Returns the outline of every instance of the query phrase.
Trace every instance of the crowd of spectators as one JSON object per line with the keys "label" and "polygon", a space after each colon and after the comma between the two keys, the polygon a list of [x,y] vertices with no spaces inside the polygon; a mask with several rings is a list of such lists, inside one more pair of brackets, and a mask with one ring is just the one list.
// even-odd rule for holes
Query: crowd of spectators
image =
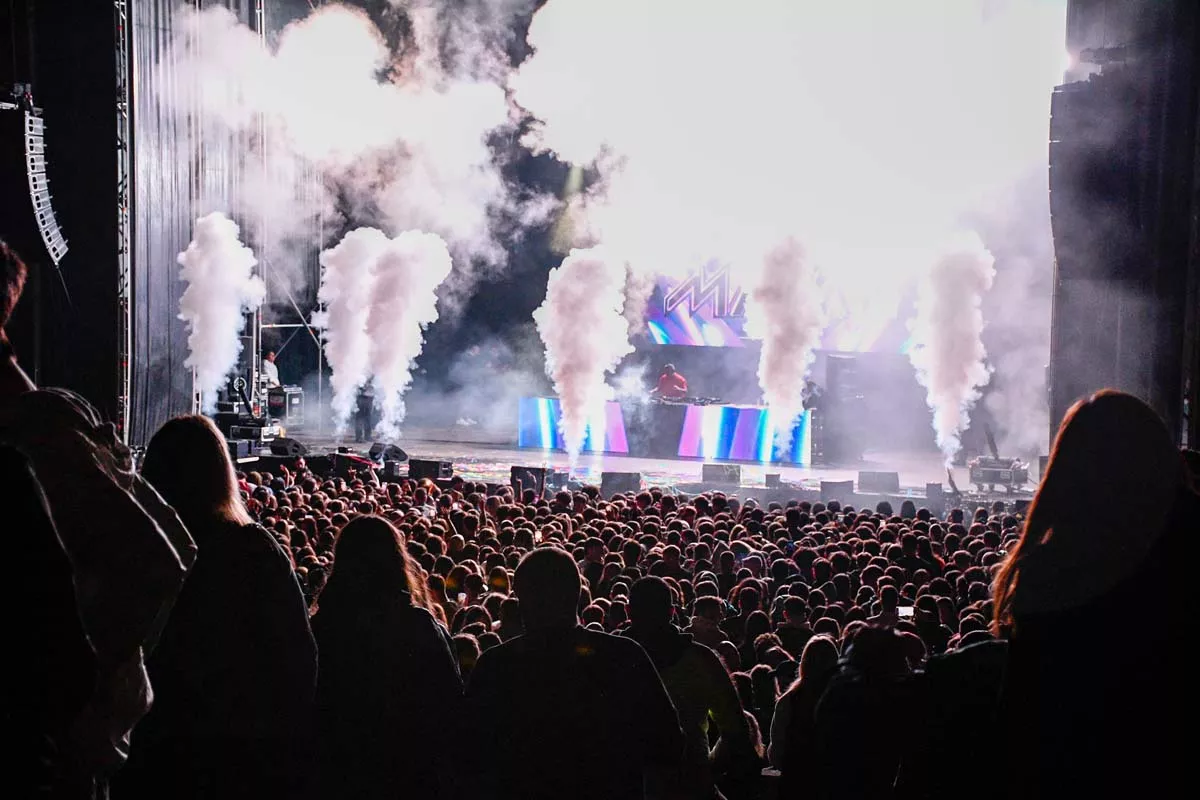
{"label": "crowd of spectators", "polygon": [[[0,336],[0,482],[16,490],[5,510],[10,575],[3,604],[20,673],[4,692],[5,778],[21,797],[539,798],[1010,797],[1163,795],[1177,791],[1195,688],[1178,648],[1196,605],[1187,567],[1200,526],[1200,495],[1166,428],[1148,406],[1128,395],[1104,391],[1075,406],[1064,421],[1039,492],[1024,514],[1003,502],[936,513],[907,501],[864,508],[832,501],[754,502],[716,491],[688,497],[660,488],[605,497],[594,487],[551,493],[471,482],[383,481],[371,470],[316,475],[302,459],[237,473],[221,435],[204,416],[177,417],[152,437],[139,470],[86,403],[67,393],[37,390]],[[16,260],[7,253],[0,330],[19,293]]]}

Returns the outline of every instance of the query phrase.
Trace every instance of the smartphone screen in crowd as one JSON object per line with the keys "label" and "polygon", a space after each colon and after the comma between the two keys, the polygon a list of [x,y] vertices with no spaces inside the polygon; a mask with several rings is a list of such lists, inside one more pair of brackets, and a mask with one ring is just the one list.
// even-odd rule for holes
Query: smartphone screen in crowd
{"label": "smartphone screen in crowd", "polygon": [[913,617],[914,613],[914,608],[911,606],[901,606],[897,608],[898,612],[898,616],[901,618],[909,618]]}

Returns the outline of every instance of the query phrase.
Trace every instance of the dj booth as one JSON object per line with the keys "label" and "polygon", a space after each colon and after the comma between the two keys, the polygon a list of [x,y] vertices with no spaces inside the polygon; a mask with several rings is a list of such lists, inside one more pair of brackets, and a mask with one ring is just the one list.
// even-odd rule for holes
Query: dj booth
{"label": "dj booth", "polygon": [[[695,402],[629,402],[607,402],[603,419],[594,420],[587,430],[583,452],[667,459],[696,459],[810,466],[812,454],[812,411],[805,411],[795,422],[787,452],[776,448],[781,426],[788,424],[766,407],[710,404]],[[557,398],[522,398],[519,411],[518,446],[523,449],[565,450],[561,429],[561,406]]]}

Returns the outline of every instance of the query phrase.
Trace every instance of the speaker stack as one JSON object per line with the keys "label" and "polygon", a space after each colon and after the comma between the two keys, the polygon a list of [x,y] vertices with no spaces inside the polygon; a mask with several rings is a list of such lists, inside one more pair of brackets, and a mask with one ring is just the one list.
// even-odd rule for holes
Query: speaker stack
{"label": "speaker stack", "polygon": [[454,474],[452,462],[412,459],[408,461],[409,467],[408,475],[410,479],[419,480],[428,479],[436,482],[453,478]]}
{"label": "speaker stack", "polygon": [[824,398],[824,421],[821,425],[821,445],[819,449],[824,464],[854,463],[862,460],[863,448],[860,427],[865,405],[858,377],[858,364],[855,356],[830,355],[826,364],[826,390]]}
{"label": "speaker stack", "polygon": [[627,473],[603,472],[601,483],[601,494],[606,498],[610,498],[616,495],[631,492],[640,492],[642,488],[642,477],[640,473]]}

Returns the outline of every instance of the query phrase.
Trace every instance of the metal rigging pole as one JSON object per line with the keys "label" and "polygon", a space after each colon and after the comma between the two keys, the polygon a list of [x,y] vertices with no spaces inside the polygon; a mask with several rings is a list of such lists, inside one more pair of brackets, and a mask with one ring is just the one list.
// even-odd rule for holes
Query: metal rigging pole
{"label": "metal rigging pole", "polygon": [[[258,271],[264,285],[264,298],[262,304],[254,311],[251,326],[251,352],[249,362],[250,389],[249,394],[252,401],[261,404],[262,411],[266,414],[267,398],[262,393],[260,370],[263,354],[262,339],[263,317],[263,309],[268,308],[271,300],[269,271],[266,267],[268,228],[267,212],[264,210],[259,220],[258,241]],[[258,132],[259,144],[261,151],[261,165],[264,180],[269,180],[269,160],[267,144],[267,126],[265,112],[260,112]],[[265,0],[255,0],[254,17],[255,30],[266,52],[267,38]]]}
{"label": "metal rigging pole", "polygon": [[131,413],[130,402],[131,386],[132,316],[133,291],[132,278],[132,243],[130,213],[132,172],[131,167],[131,108],[129,31],[131,11],[127,0],[114,0],[114,16],[117,136],[117,167],[116,182],[118,306],[117,365],[117,423],[118,437],[128,444]]}

